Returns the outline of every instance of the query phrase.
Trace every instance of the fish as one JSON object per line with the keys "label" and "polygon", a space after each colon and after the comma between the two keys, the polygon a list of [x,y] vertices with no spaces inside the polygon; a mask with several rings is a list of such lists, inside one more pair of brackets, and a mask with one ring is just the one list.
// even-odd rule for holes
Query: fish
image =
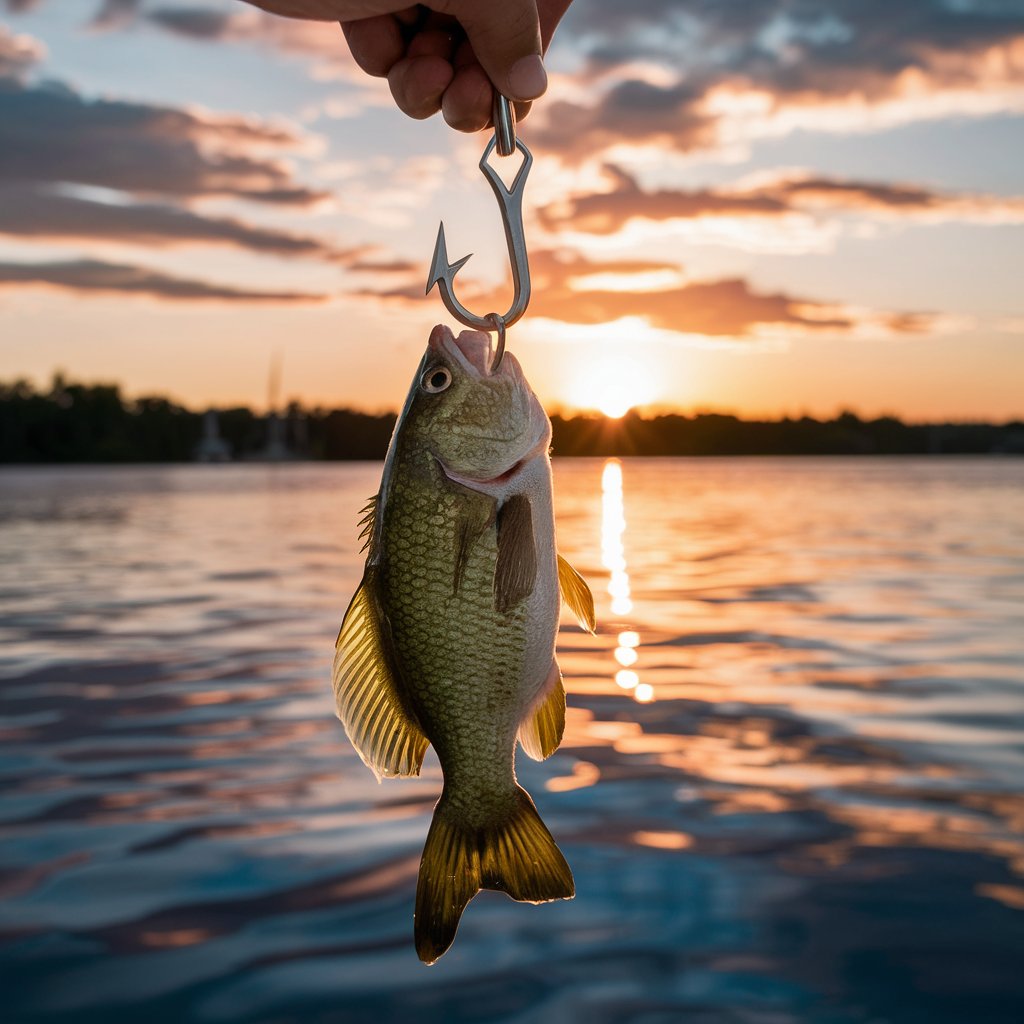
{"label": "fish", "polygon": [[452,945],[464,908],[482,888],[504,891],[514,900],[536,903],[574,898],[572,871],[515,773],[516,743],[536,761],[549,757],[562,742],[566,697],[554,650],[562,599],[587,631],[596,629],[593,598],[584,578],[556,551],[550,458],[551,424],[514,355],[508,352],[494,369],[489,334],[434,327],[391,438],[379,490],[363,511],[361,537],[367,554],[362,580],[345,613],[336,645],[332,676],[337,713],[356,752],[378,778],[418,776],[428,744],[434,747],[445,778],[422,852],[415,899],[414,942],[420,960],[432,964]]}

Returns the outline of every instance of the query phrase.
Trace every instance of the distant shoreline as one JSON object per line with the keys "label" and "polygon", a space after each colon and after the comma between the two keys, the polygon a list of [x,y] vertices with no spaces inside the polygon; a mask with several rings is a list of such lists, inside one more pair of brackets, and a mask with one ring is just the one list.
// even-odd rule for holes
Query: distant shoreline
{"label": "distant shoreline", "polygon": [[[383,459],[395,422],[395,413],[374,415],[347,409],[307,409],[294,402],[281,412],[262,416],[245,407],[192,411],[161,397],[124,399],[118,386],[71,384],[58,377],[45,393],[22,381],[0,385],[0,465],[165,464],[197,462],[373,461]],[[597,414],[551,415],[555,457],[630,457],[1024,455],[1024,420],[1005,423],[953,423],[907,424],[894,417],[863,419],[849,411],[827,421],[810,417],[752,420],[720,413],[640,415],[635,410],[616,420]]]}
{"label": "distant shoreline", "polygon": [[[950,453],[928,454],[913,453],[855,454],[769,454],[723,455],[717,454],[695,455],[633,455],[617,456],[595,455],[565,455],[552,451],[551,456],[552,463],[564,462],[603,461],[609,459],[622,459],[628,461],[716,460],[757,461],[782,460],[875,461],[879,463],[902,460],[948,460],[952,462],[993,461],[1018,462],[1024,453]],[[245,468],[292,468],[383,464],[384,457],[335,459],[295,458],[284,460],[230,460],[218,463],[206,463],[194,460],[134,461],[104,462],[96,461],[0,462],[0,475],[21,470],[105,470],[159,468],[202,468],[211,470]]]}

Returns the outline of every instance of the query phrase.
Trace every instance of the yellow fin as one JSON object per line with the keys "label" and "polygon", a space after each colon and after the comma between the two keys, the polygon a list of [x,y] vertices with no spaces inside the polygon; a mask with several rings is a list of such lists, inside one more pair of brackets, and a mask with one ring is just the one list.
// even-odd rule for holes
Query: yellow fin
{"label": "yellow fin", "polygon": [[559,586],[562,598],[576,617],[581,627],[591,633],[596,631],[596,618],[592,594],[587,583],[565,558],[558,554],[557,559]]}
{"label": "yellow fin", "polygon": [[337,713],[354,748],[379,781],[383,776],[411,776],[419,774],[424,754],[429,742],[418,725],[403,706],[382,641],[381,620],[373,598],[372,577],[368,574],[358,588],[345,615],[337,641],[332,677]]}
{"label": "yellow fin", "polygon": [[433,963],[451,946],[464,908],[482,887],[506,892],[512,899],[536,903],[572,898],[575,893],[571,870],[541,819],[529,795],[517,786],[506,817],[480,829],[464,825],[444,792],[434,814],[421,861],[416,897],[415,940],[418,955],[425,963]]}
{"label": "yellow fin", "polygon": [[557,662],[552,660],[551,670],[541,694],[520,725],[518,733],[518,739],[524,751],[530,758],[540,761],[550,756],[558,747],[561,742],[565,724],[565,697],[561,674]]}

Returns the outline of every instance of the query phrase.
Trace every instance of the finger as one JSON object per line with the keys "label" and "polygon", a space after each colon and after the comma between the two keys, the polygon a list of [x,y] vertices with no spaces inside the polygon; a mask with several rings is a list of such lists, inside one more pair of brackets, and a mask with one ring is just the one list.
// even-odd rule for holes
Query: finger
{"label": "finger", "polygon": [[456,47],[456,39],[453,32],[440,30],[427,30],[417,34],[411,41],[406,52],[406,56],[411,58],[416,57],[432,56],[441,58],[450,63]]}
{"label": "finger", "polygon": [[459,68],[474,64],[479,64],[476,57],[471,44],[468,39],[463,38],[457,48],[452,62],[455,67]]}
{"label": "finger", "polygon": [[386,77],[391,69],[405,54],[405,44],[398,23],[391,15],[383,15],[354,21],[342,22],[341,26],[353,58],[362,70],[373,77]]}
{"label": "finger", "polygon": [[387,77],[392,94],[399,108],[410,117],[421,120],[429,117],[440,109],[442,94],[452,81],[453,69],[447,60],[434,56],[421,56],[410,58],[404,58],[393,65]]}
{"label": "finger", "polygon": [[540,28],[535,0],[505,0],[500,6],[472,0],[449,0],[446,10],[456,16],[465,30],[480,63],[494,85],[504,94],[513,100],[532,100],[543,94],[548,83],[542,60]]}
{"label": "finger", "polygon": [[404,28],[409,29],[415,28],[422,24],[430,14],[419,5],[415,4],[399,10],[394,13],[395,18],[399,21]]}
{"label": "finger", "polygon": [[428,10],[426,19],[421,27],[426,30],[437,29],[455,32],[461,34],[461,28],[458,21],[453,16],[436,12],[432,10]]}
{"label": "finger", "polygon": [[[458,47],[452,59],[456,74],[442,101],[442,111],[448,123],[459,130],[473,132],[492,125],[493,88],[479,64],[468,40],[464,40]],[[532,104],[527,102],[513,104],[517,121],[524,119],[530,111]],[[482,104],[474,92],[479,74],[483,76],[488,86]],[[474,68],[467,81],[462,81],[461,71]],[[486,120],[481,124],[477,124],[480,111],[486,112]],[[454,88],[455,92],[449,96]]]}
{"label": "finger", "polygon": [[493,89],[489,78],[478,63],[473,63],[457,70],[450,84],[443,94],[441,108],[445,120],[451,127],[464,132],[474,132],[482,130],[490,123],[492,110]]}

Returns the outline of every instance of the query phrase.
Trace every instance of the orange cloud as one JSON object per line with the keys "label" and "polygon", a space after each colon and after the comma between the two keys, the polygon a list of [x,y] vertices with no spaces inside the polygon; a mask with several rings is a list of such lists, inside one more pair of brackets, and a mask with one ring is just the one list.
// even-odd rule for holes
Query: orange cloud
{"label": "orange cloud", "polygon": [[[760,294],[741,278],[687,282],[663,288],[639,287],[653,272],[679,272],[677,265],[661,261],[595,261],[566,250],[540,250],[530,255],[533,292],[529,315],[577,325],[596,325],[630,317],[642,318],[654,327],[678,333],[723,338],[757,338],[780,327],[821,334],[846,334],[872,332],[919,333],[931,326],[931,314],[858,311],[778,293]],[[413,281],[384,288],[363,287],[349,294],[404,304],[423,301],[423,285]],[[508,303],[508,286],[487,290],[465,285],[459,288],[460,297],[470,308],[501,309]],[[588,286],[588,281],[606,279],[610,274],[619,278],[615,288]],[[632,279],[639,286],[629,287]]]}
{"label": "orange cloud", "polygon": [[791,174],[754,187],[643,190],[629,173],[610,165],[605,169],[615,184],[610,191],[576,196],[540,209],[540,219],[549,230],[569,229],[592,234],[614,234],[630,221],[637,219],[653,221],[686,220],[713,217],[778,217],[793,213],[873,213],[901,219],[953,220],[997,223],[1024,222],[1024,198],[981,195],[946,194],[918,186],[834,179],[808,174]]}
{"label": "orange cloud", "polygon": [[40,43],[28,36],[16,35],[4,25],[0,23],[0,80],[20,78],[43,58],[45,51]]}

